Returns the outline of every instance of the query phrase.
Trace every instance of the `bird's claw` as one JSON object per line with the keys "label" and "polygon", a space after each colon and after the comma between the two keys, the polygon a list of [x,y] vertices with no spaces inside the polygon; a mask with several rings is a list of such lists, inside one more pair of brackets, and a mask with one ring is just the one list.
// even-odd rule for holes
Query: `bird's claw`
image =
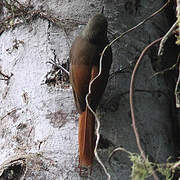
{"label": "bird's claw", "polygon": [[92,172],[92,167],[83,167],[79,165],[78,164],[77,171],[78,171],[80,176],[82,177],[86,177],[91,176]]}

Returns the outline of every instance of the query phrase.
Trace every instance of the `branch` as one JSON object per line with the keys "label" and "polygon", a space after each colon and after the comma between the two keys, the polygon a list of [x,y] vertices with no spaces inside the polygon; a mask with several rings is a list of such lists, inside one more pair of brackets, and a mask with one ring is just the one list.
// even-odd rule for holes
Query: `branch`
{"label": "branch", "polygon": [[92,85],[101,74],[102,70],[102,58],[100,58],[99,68],[99,72],[97,76],[90,82],[89,87],[89,91],[87,95],[86,96],[86,103],[88,108],[93,114],[95,118],[97,127],[96,128],[95,133],[96,131],[96,142],[94,152],[96,158],[99,163],[102,167],[107,177],[107,180],[110,180],[111,178],[111,177],[107,170],[105,166],[99,157],[98,153],[97,152],[97,148],[99,143],[100,135],[99,131],[100,127],[100,122],[96,114],[92,109],[89,104],[89,102],[88,97],[89,97],[91,93],[91,89]]}
{"label": "branch", "polygon": [[179,45],[180,45],[180,0],[176,0],[176,4],[177,4],[176,9],[176,13],[178,28],[178,34],[176,44]]}
{"label": "branch", "polygon": [[1,71],[0,70],[0,75],[1,75],[5,78],[0,78],[0,80],[8,81],[13,75],[12,72],[10,76],[9,76],[5,74]]}
{"label": "branch", "polygon": [[166,8],[164,7],[168,7],[167,6],[170,2],[172,0],[168,0],[162,7],[152,14],[142,21],[133,27],[122,33],[121,34],[121,35],[116,38],[107,45],[102,52],[101,57],[102,59],[104,55],[104,54],[108,47],[109,47],[113,44],[118,40],[124,36],[128,33],[134,30],[145,23],[147,21],[159,13],[163,10]]}
{"label": "branch", "polygon": [[161,56],[163,54],[164,46],[164,45],[167,40],[172,34],[172,33],[175,29],[178,23],[178,21],[176,21],[165,35],[162,39],[160,43],[159,49],[158,52],[158,56]]}
{"label": "branch", "polygon": [[180,62],[179,64],[179,73],[178,78],[175,89],[175,93],[176,105],[177,108],[180,108],[180,90],[179,86],[180,80]]}
{"label": "branch", "polygon": [[[92,109],[89,104],[88,96],[89,97],[91,93],[91,87],[94,81],[101,75],[102,69],[102,62],[104,54],[108,47],[109,47],[118,40],[128,33],[132,31],[138,27],[142,25],[147,21],[160,12],[170,3],[170,0],[168,0],[161,8],[151,15],[145,19],[135,26],[126,31],[109,43],[104,49],[101,54],[99,65],[99,72],[97,76],[90,82],[89,87],[89,91],[87,95],[86,96],[86,102],[88,109],[92,112],[95,117],[96,123],[97,124],[96,131],[96,135],[97,137],[95,147],[94,153],[97,160],[104,170],[105,174],[107,175],[107,179],[110,180],[111,178],[111,177],[106,168],[99,157],[97,152],[97,148],[99,141],[100,135],[99,131],[100,127],[100,122],[96,114]],[[159,179],[155,177],[156,180],[158,180]]]}
{"label": "branch", "polygon": [[129,155],[131,155],[131,153],[125,149],[121,147],[118,147],[114,149],[110,154],[108,158],[109,165],[111,160],[111,159],[114,154],[115,153],[119,151],[121,151],[125,152]]}
{"label": "branch", "polygon": [[180,168],[180,160],[176,163],[175,164],[172,168],[173,169]]}
{"label": "branch", "polygon": [[[132,120],[132,124],[136,139],[136,141],[137,145],[142,157],[144,160],[145,162],[146,158],[146,157],[141,145],[139,136],[136,126],[136,124],[134,110],[133,93],[134,88],[134,84],[135,74],[142,59],[145,54],[150,47],[159,42],[162,38],[160,38],[154,41],[145,48],[142,52],[138,60],[137,60],[136,64],[132,73],[130,85],[130,107]],[[158,180],[158,178],[154,171],[153,173],[153,176],[155,180]]]}
{"label": "branch", "polygon": [[[25,6],[16,0],[15,0],[18,5],[17,7],[14,3],[12,6],[15,7],[12,9],[17,9],[12,11],[11,5],[12,4],[8,4],[5,0],[4,5],[8,10],[9,10],[11,15],[7,17],[4,18],[0,23],[1,27],[0,28],[0,34],[1,34],[6,30],[16,27],[17,25],[21,25],[27,22],[35,17],[39,17],[45,19],[63,29],[67,37],[67,33],[63,25],[63,23],[69,23],[72,25],[76,26],[80,24],[84,24],[84,23],[77,20],[71,19],[60,19],[51,15],[47,12],[39,10],[28,10],[33,8],[32,7],[31,5]],[[17,20],[14,22],[15,18]]]}
{"label": "branch", "polygon": [[67,71],[64,67],[59,64],[58,64],[53,61],[54,62],[48,61],[47,63],[51,64],[59,69],[61,69],[63,71],[69,76],[69,71]]}

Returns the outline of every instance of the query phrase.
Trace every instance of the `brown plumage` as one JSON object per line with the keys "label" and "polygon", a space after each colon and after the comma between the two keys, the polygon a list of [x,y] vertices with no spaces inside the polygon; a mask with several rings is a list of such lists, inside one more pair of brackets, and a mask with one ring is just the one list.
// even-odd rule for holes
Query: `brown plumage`
{"label": "brown plumage", "polygon": [[[79,146],[79,167],[91,167],[93,162],[95,142],[95,137],[94,133],[95,127],[95,120],[94,116],[91,111],[87,108],[85,99],[88,92],[89,84],[92,79],[99,73],[99,66],[100,56],[104,48],[108,44],[107,31],[107,20],[102,14],[98,14],[90,19],[84,30],[74,41],[71,48],[70,53],[70,80],[72,85],[75,102],[78,111],[80,115],[79,118],[79,130],[78,134]],[[105,90],[109,75],[109,71],[111,66],[112,60],[112,53],[111,48],[108,48],[105,53],[103,57],[102,70],[100,77],[94,81],[92,85],[91,94],[89,100],[91,108],[96,111],[99,102]]]}

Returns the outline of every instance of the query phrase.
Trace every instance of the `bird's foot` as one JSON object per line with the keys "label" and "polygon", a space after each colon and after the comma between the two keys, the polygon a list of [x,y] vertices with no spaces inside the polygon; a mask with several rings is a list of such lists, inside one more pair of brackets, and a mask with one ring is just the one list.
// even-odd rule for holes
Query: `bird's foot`
{"label": "bird's foot", "polygon": [[91,176],[92,172],[92,166],[82,166],[80,163],[80,158],[79,161],[77,168],[76,166],[76,172],[78,172],[80,176],[85,177],[87,177]]}
{"label": "bird's foot", "polygon": [[91,176],[92,172],[92,167],[79,167],[79,175],[85,177]]}
{"label": "bird's foot", "polygon": [[80,176],[85,177],[91,176],[92,172],[92,167],[84,167],[80,166],[80,163],[77,168],[76,169],[76,170],[79,174]]}

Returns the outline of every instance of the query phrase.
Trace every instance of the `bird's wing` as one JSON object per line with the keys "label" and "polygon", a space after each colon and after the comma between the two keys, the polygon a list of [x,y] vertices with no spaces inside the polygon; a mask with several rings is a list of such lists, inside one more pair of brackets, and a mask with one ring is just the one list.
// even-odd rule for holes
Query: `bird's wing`
{"label": "bird's wing", "polygon": [[96,47],[85,40],[79,37],[74,42],[71,49],[70,56],[71,65],[70,66],[70,78],[73,89],[73,92],[77,109],[79,113],[83,112],[85,110],[86,106],[85,98],[88,92],[89,84],[89,83],[91,79],[91,74],[93,61],[96,57],[97,59],[97,52]]}
{"label": "bird's wing", "polygon": [[72,65],[71,68],[71,73],[72,77],[71,84],[72,82],[73,92],[77,109],[79,113],[83,112],[85,109],[86,105],[85,98],[88,92],[88,90],[90,79],[90,73],[91,69],[86,65]]}

